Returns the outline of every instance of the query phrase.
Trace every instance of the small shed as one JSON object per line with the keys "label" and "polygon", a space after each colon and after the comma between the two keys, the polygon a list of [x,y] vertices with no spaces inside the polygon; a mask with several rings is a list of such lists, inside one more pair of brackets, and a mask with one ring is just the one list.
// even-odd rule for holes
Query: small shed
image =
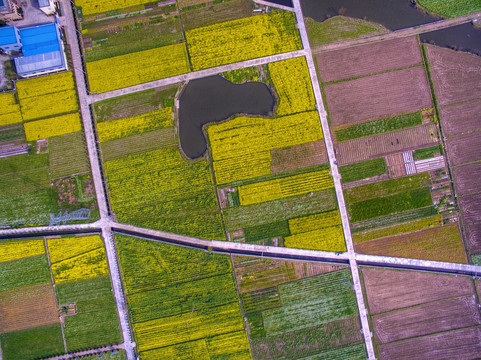
{"label": "small shed", "polygon": [[55,14],[56,10],[54,2],[51,0],[38,0],[40,10],[46,14],[47,15],[51,15]]}
{"label": "small shed", "polygon": [[6,26],[4,27],[0,27],[0,49],[6,53],[10,53],[14,51],[19,51],[22,46],[20,39],[19,31],[16,27],[12,26]]}

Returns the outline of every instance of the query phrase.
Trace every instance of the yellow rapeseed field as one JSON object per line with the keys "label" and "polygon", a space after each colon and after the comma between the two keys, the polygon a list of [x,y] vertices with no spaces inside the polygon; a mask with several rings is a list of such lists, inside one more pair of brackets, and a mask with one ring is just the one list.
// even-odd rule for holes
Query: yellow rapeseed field
{"label": "yellow rapeseed field", "polygon": [[22,118],[19,105],[16,102],[14,94],[10,92],[6,92],[4,93],[0,93],[0,126],[2,126],[21,122]]}
{"label": "yellow rapeseed field", "polygon": [[76,132],[82,130],[81,121],[79,113],[73,113],[51,118],[50,118],[24,123],[24,127],[27,141],[31,141],[35,140],[44,139],[55,136]]}
{"label": "yellow rapeseed field", "polygon": [[103,243],[101,238],[97,234],[92,236],[73,237],[54,239],[49,239],[48,242],[49,256],[52,263],[56,263],[91,251],[99,248],[103,247]]}
{"label": "yellow rapeseed field", "polygon": [[95,0],[76,0],[75,2],[77,7],[82,7],[82,15],[88,15],[110,11],[143,4],[150,3],[153,1],[149,0],[101,0],[103,1]]}
{"label": "yellow rapeseed field", "polygon": [[144,132],[150,130],[172,126],[172,107],[168,107],[162,109],[156,110],[146,113],[119,119],[98,123],[97,127],[98,127],[99,140],[102,142]]}
{"label": "yellow rapeseed field", "polygon": [[341,225],[334,226],[320,229],[285,237],[284,244],[285,247],[326,251],[341,252],[346,251],[346,246],[344,240],[343,231]]}
{"label": "yellow rapeseed field", "polygon": [[19,240],[0,242],[0,262],[3,262],[15,260],[25,257],[40,255],[45,253],[45,249],[44,247],[43,240],[39,239],[33,240]]}
{"label": "yellow rapeseed field", "polygon": [[186,31],[186,39],[194,72],[198,70],[251,59],[301,49],[301,43],[299,33],[296,27],[295,15],[290,12],[274,12],[225,22]]}
{"label": "yellow rapeseed field", "polygon": [[187,56],[186,48],[184,43],[180,43],[147,50],[95,61],[87,63],[87,70],[91,92],[101,93],[121,88],[127,87],[189,72],[190,68]]}
{"label": "yellow rapeseed field", "polygon": [[258,151],[260,152],[247,153],[243,156],[234,157],[212,162],[217,184],[223,184],[235,181],[266,175],[271,173],[271,156],[269,151]]}
{"label": "yellow rapeseed field", "polygon": [[104,249],[103,247],[88,252],[59,262],[53,263],[51,266],[54,277],[56,283],[86,279],[108,274],[109,272]]}
{"label": "yellow rapeseed field", "polygon": [[277,93],[279,97],[279,103],[276,112],[279,116],[303,112],[310,110],[315,110],[315,100],[306,61],[304,57],[299,57],[268,64],[268,68]]}
{"label": "yellow rapeseed field", "polygon": [[57,93],[62,91],[75,89],[73,73],[69,71],[56,74],[43,76],[35,78],[17,81],[16,84],[18,95],[20,100],[30,97],[35,97],[47,94]]}
{"label": "yellow rapeseed field", "polygon": [[321,228],[329,227],[341,224],[340,214],[338,210],[333,211],[325,212],[318,214],[292,219],[288,221],[291,234],[295,234],[307,232]]}
{"label": "yellow rapeseed field", "polygon": [[315,191],[317,191],[333,187],[333,181],[328,170],[324,170],[301,174],[278,179],[271,180],[240,186],[238,187],[240,203],[242,205],[246,205],[264,202],[278,199],[286,197],[299,195]]}

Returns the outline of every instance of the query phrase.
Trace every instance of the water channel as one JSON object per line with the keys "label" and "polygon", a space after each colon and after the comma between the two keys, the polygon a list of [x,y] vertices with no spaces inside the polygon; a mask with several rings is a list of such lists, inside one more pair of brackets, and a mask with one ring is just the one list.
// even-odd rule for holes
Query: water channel
{"label": "water channel", "polygon": [[467,51],[475,54],[481,57],[481,29],[476,27],[471,23],[465,23],[465,24],[454,26],[448,28],[422,34],[420,34],[420,40],[425,43],[429,43],[444,47],[447,47],[462,51]]}

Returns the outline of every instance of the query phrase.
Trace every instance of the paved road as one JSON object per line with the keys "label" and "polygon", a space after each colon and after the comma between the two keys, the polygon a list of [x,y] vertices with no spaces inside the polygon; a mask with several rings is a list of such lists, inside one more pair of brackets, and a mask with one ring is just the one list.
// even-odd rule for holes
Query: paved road
{"label": "paved road", "polygon": [[124,349],[123,345],[109,345],[111,346],[107,346],[88,350],[71,353],[54,357],[46,358],[43,359],[48,360],[64,360],[78,358],[85,356],[93,355],[98,354],[109,351],[116,350],[122,350]]}
{"label": "paved road", "polygon": [[258,4],[262,5],[279,9],[292,12],[295,10],[291,7],[273,3],[267,1],[259,0],[253,0],[253,2]]}
{"label": "paved road", "polygon": [[394,31],[390,33],[357,39],[344,41],[336,43],[324,45],[311,50],[314,53],[318,53],[331,50],[340,49],[363,44],[384,40],[407,37],[432,31],[447,28],[454,25],[458,25],[469,22],[473,20],[481,17],[481,12],[470,14],[450,19],[441,20],[431,23]]}

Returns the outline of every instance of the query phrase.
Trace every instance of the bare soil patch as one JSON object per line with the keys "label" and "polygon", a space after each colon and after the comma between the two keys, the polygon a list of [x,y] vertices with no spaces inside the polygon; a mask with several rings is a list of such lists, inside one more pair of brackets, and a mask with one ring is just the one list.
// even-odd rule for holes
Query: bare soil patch
{"label": "bare soil patch", "polygon": [[448,299],[383,314],[374,317],[373,320],[374,331],[377,338],[377,342],[382,344],[414,337],[431,334],[443,331],[462,328],[481,324],[481,316],[477,304],[475,296],[471,295],[452,299]]}
{"label": "bare soil patch", "polygon": [[474,101],[440,108],[440,117],[442,122],[443,130],[445,136],[451,136],[460,133],[472,131],[477,129],[481,129],[481,117],[478,115],[481,114],[481,100]]}
{"label": "bare soil patch", "polygon": [[[468,248],[471,253],[480,253],[481,251],[481,223],[477,223],[479,224],[473,224],[465,226],[465,236]],[[481,292],[480,295],[481,297]]]}
{"label": "bare soil patch", "polygon": [[[376,135],[357,139],[343,142],[336,144],[335,148],[337,156],[337,160],[340,165],[344,165],[382,156],[392,153],[398,153],[402,151],[411,150],[437,144],[439,142],[438,138],[436,124],[430,124],[422,125],[393,132]],[[398,168],[396,174],[402,174],[401,170]],[[397,164],[397,160],[393,158],[393,165]]]}
{"label": "bare soil patch", "polygon": [[327,151],[323,140],[319,141],[292,146],[287,148],[277,149],[271,151],[271,170],[273,173],[277,173],[299,169],[322,164],[328,161]]}
{"label": "bare soil patch", "polygon": [[409,37],[377,42],[318,54],[317,59],[322,81],[327,82],[353,78],[419,64],[422,60],[420,49],[416,37]]}
{"label": "bare soil patch", "polygon": [[394,154],[388,155],[385,158],[388,171],[388,174],[393,178],[397,178],[402,177],[406,175],[406,171],[403,157],[402,153],[398,153]]}
{"label": "bare soil patch", "polygon": [[54,291],[51,284],[41,284],[34,286],[26,287],[0,293],[0,334],[3,333],[21,330],[46,325],[57,323],[59,320]]}
{"label": "bare soil patch", "polygon": [[472,224],[481,222],[481,192],[476,194],[468,195],[464,196],[459,199],[459,204],[464,224]]}
{"label": "bare soil patch", "polygon": [[326,85],[324,89],[330,114],[330,120],[333,127],[349,123],[356,123],[369,119],[382,118],[403,113],[411,113],[432,106],[431,96],[424,69],[421,65],[416,67],[380,74],[344,82]]}
{"label": "bare soil patch", "polygon": [[481,57],[463,52],[459,52],[450,49],[426,45],[426,52],[438,102],[439,105],[444,105],[480,98],[481,96]]}
{"label": "bare soil patch", "polygon": [[367,295],[370,312],[372,315],[393,310],[417,305],[450,297],[456,297],[474,294],[474,286],[471,278],[458,276],[444,275],[423,272],[392,270],[372,268],[363,268],[362,272]]}
{"label": "bare soil patch", "polygon": [[481,132],[475,132],[460,135],[453,137],[447,139],[446,142],[448,158],[452,165],[460,165],[469,162],[475,161],[481,159]]}
{"label": "bare soil patch", "polygon": [[406,360],[419,359],[456,360],[476,359],[480,357],[481,351],[481,343],[479,340],[481,337],[481,327],[464,329],[436,334],[379,346],[379,356],[380,360],[387,359]]}
{"label": "bare soil patch", "polygon": [[[470,164],[459,166],[453,168],[453,172],[454,182],[457,194],[460,196],[481,191],[481,162],[477,162]],[[478,134],[481,136],[481,133]]]}
{"label": "bare soil patch", "polygon": [[466,257],[457,224],[443,226],[430,228],[418,231],[359,243],[354,245],[357,252],[366,254],[392,256],[398,257],[424,259],[428,260],[452,262],[467,263]]}

